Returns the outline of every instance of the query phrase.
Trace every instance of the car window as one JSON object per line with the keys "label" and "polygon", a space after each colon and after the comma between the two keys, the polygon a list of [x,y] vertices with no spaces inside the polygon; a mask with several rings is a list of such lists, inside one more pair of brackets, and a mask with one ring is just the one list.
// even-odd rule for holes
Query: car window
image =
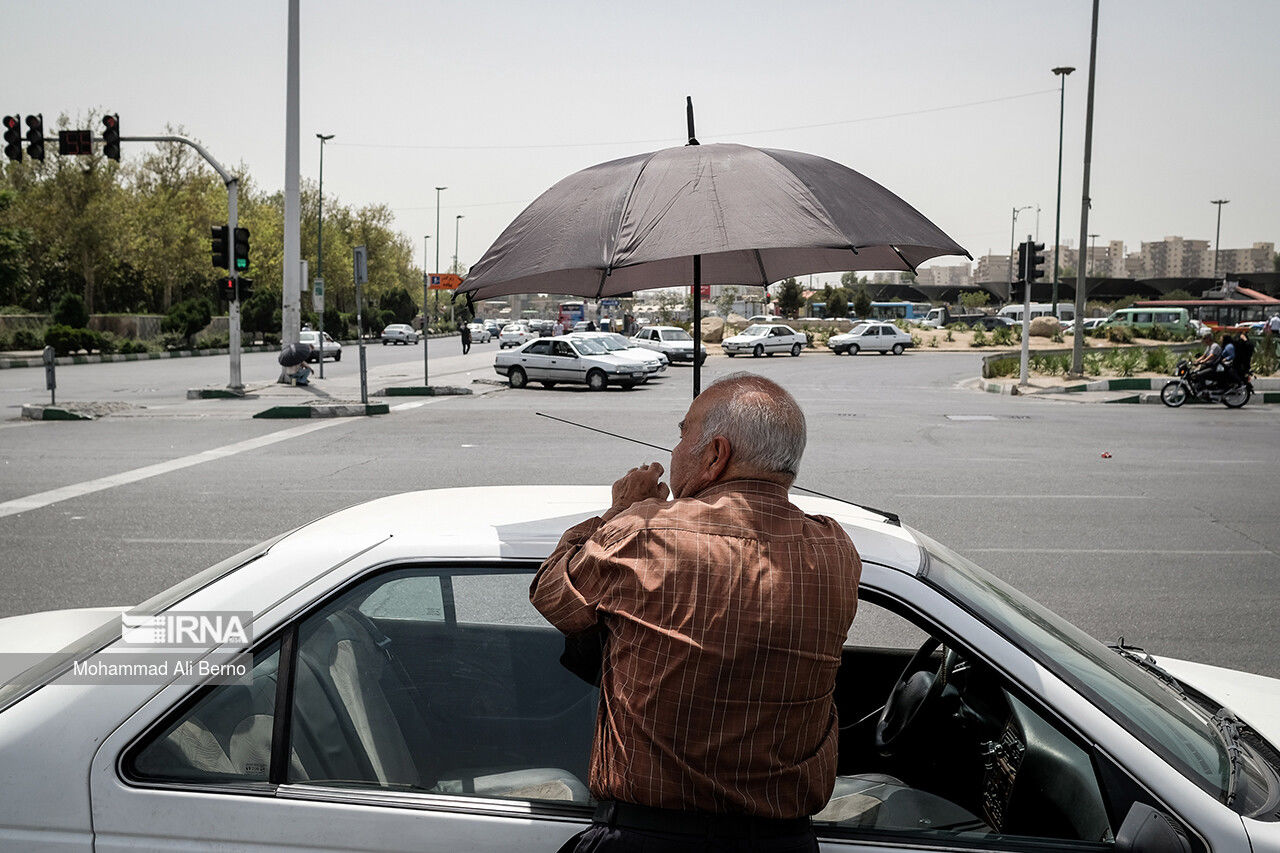
{"label": "car window", "polygon": [[[873,837],[882,844],[892,839],[909,847],[978,843],[983,850],[1051,843],[1052,849],[1070,849],[1074,841],[1085,850],[1113,840],[1100,785],[1088,751],[1020,693],[1001,675],[963,647],[943,651],[930,641],[931,632],[899,602],[864,590],[846,643],[835,694],[841,728],[839,769],[830,801],[813,817],[816,834],[825,839],[856,840]],[[921,697],[938,678],[945,678],[945,689],[924,700],[914,718],[895,732],[891,719],[888,741],[877,742],[881,711],[895,684],[906,681]],[[934,650],[908,671],[913,655],[932,646]]]}
{"label": "car window", "polygon": [[547,355],[551,354],[551,341],[547,340],[535,340],[523,348],[522,352],[528,354],[534,354]]}
{"label": "car window", "polygon": [[572,346],[566,341],[557,340],[553,342],[552,354],[557,356],[566,357],[576,357],[577,354]]}
{"label": "car window", "polygon": [[760,325],[753,325],[746,328],[741,334],[745,336],[758,336],[770,333],[770,329],[768,326]]}
{"label": "car window", "polygon": [[691,341],[692,339],[688,333],[682,329],[661,330],[661,336],[664,341]]}
{"label": "car window", "polygon": [[449,574],[433,569],[413,568],[389,571],[363,583],[307,617],[298,628],[290,765],[286,776],[289,782],[405,788],[443,794],[531,800],[587,801],[585,781],[596,707],[596,689],[567,672],[559,663],[564,641],[527,602],[531,572],[498,570]]}

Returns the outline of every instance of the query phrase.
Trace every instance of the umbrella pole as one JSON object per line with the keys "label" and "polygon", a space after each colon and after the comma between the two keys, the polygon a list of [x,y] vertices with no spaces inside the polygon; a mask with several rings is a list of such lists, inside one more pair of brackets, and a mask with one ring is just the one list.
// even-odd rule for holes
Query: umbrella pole
{"label": "umbrella pole", "polygon": [[701,321],[701,255],[693,255],[693,278],[692,291],[694,339],[693,354],[693,395],[695,399],[701,392],[701,360],[700,355],[702,346]]}

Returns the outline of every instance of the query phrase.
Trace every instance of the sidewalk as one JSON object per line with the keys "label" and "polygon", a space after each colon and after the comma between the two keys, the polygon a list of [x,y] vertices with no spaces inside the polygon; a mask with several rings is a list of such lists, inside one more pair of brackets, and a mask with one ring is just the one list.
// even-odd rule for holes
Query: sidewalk
{"label": "sidewalk", "polygon": [[[1017,377],[990,379],[977,378],[961,383],[966,387],[989,393],[1040,398],[1066,402],[1085,403],[1161,404],[1159,391],[1171,378],[1167,376],[1155,376],[1097,379],[1085,381],[1075,381],[1054,377],[1031,377],[1027,386],[1020,386]],[[1264,377],[1253,380],[1255,393],[1249,405],[1268,404],[1280,404],[1280,377]]]}

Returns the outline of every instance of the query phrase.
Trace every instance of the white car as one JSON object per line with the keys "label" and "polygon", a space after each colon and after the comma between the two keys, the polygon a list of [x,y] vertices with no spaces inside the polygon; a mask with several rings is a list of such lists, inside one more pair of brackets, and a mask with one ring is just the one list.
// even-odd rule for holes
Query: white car
{"label": "white car", "polygon": [[846,333],[832,336],[828,339],[828,347],[836,354],[847,353],[855,356],[861,351],[868,350],[899,355],[907,348],[913,346],[912,336],[892,324],[883,322],[873,321],[859,324]]}
{"label": "white car", "polygon": [[[168,850],[343,851],[553,851],[591,823],[594,806],[585,787],[599,691],[560,665],[565,640],[528,603],[529,580],[565,530],[610,506],[609,486],[501,486],[402,493],[348,508],[237,554],[134,607],[83,608],[0,619],[0,644],[4,676],[0,692],[0,763],[6,778],[0,805],[0,850],[131,853]],[[858,608],[837,675],[839,777],[813,825],[825,851],[1039,851],[1273,853],[1280,851],[1280,680],[1105,645],[993,575],[892,517],[832,499],[793,495],[803,511],[831,516],[847,530],[863,559]]]}
{"label": "white car", "polygon": [[471,323],[467,325],[471,333],[473,343],[487,343],[491,340],[491,335],[487,327],[482,324],[476,323]]}
{"label": "white car", "polygon": [[500,351],[495,358],[494,369],[500,375],[506,377],[512,388],[523,388],[531,381],[537,381],[547,388],[553,388],[560,383],[585,384],[591,391],[603,391],[612,383],[627,390],[642,382],[650,375],[652,365],[638,363],[610,352],[600,343],[581,338],[559,337],[538,338],[511,352]]}
{"label": "white car", "polygon": [[525,326],[517,323],[512,323],[503,327],[499,337],[500,349],[505,349],[509,347],[517,347],[536,339],[538,335]]}
{"label": "white car", "polygon": [[645,381],[661,372],[666,370],[669,362],[663,354],[634,345],[630,340],[621,334],[605,332],[575,332],[565,337],[590,341],[602,346],[610,353],[619,358],[639,365],[645,372]]}
{"label": "white car", "polygon": [[[638,346],[664,354],[670,362],[685,361],[693,362],[693,340],[689,333],[682,328],[667,326],[649,326],[638,331],[630,340]],[[704,345],[700,350],[699,364],[706,360],[706,350]]]}
{"label": "white car", "polygon": [[[318,362],[321,354],[320,347],[320,332],[313,330],[302,330],[299,334],[299,341],[312,346],[312,353],[307,361]],[[327,333],[324,333],[323,356],[326,360],[332,358],[335,362],[341,360],[342,346]]]}
{"label": "white car", "polygon": [[721,346],[727,356],[732,357],[738,354],[750,354],[757,357],[783,352],[798,357],[807,343],[807,336],[803,333],[797,332],[788,325],[777,323],[751,325],[739,333],[723,340]]}
{"label": "white car", "polygon": [[416,344],[420,338],[417,332],[412,326],[406,324],[391,324],[382,329],[381,340],[384,346],[390,343],[405,344]]}

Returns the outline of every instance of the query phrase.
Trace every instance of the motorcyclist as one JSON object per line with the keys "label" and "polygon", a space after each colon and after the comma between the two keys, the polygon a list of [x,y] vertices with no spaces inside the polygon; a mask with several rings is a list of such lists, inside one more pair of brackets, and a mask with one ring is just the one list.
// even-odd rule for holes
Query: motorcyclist
{"label": "motorcyclist", "polygon": [[1255,348],[1254,344],[1248,339],[1248,329],[1243,329],[1235,343],[1235,357],[1233,365],[1239,382],[1248,382],[1251,367],[1251,363]]}
{"label": "motorcyclist", "polygon": [[1206,350],[1193,363],[1194,370],[1188,378],[1194,382],[1201,383],[1206,387],[1215,384],[1215,377],[1222,359],[1222,347],[1213,338],[1212,331],[1205,331],[1202,336],[1201,341]]}

